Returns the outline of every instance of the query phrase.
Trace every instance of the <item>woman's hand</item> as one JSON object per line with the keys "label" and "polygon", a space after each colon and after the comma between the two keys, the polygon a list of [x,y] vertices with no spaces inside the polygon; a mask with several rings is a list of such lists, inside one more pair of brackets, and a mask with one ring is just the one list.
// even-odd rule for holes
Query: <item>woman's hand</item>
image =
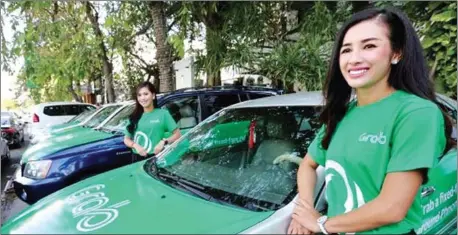
{"label": "woman's hand", "polygon": [[293,219],[292,219],[290,224],[288,228],[287,234],[311,234],[313,233],[309,230],[303,227],[302,227],[300,223]]}
{"label": "woman's hand", "polygon": [[145,149],[137,144],[134,145],[135,150],[139,153],[138,154],[144,157],[146,157],[148,153],[147,153]]}
{"label": "woman's hand", "polygon": [[155,146],[154,150],[154,154],[156,155],[164,149],[165,143],[162,139],[160,142],[159,140],[159,143]]}
{"label": "woman's hand", "polygon": [[301,203],[297,205],[293,213],[292,218],[293,220],[297,221],[300,225],[306,229],[311,232],[321,232],[321,231],[317,223],[318,218],[321,216],[315,209],[307,203],[301,200]]}

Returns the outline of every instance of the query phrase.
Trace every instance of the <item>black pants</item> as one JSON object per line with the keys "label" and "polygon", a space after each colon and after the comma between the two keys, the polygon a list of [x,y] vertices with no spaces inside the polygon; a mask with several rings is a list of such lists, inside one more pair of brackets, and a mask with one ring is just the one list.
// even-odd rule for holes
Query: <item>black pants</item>
{"label": "black pants", "polygon": [[132,163],[140,161],[145,159],[146,158],[138,154],[132,153]]}
{"label": "black pants", "polygon": [[416,235],[416,232],[413,230],[410,231],[410,232],[402,234],[405,235]]}

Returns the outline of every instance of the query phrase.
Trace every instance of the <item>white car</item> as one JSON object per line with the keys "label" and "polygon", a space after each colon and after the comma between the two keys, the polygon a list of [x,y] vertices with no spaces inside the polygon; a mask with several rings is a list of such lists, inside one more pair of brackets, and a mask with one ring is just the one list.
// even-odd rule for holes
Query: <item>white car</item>
{"label": "white car", "polygon": [[30,122],[30,133],[31,137],[41,132],[47,128],[57,124],[61,124],[69,120],[83,112],[90,109],[96,109],[96,106],[91,104],[75,102],[49,102],[47,103],[42,103],[37,105],[32,108],[32,119]]}

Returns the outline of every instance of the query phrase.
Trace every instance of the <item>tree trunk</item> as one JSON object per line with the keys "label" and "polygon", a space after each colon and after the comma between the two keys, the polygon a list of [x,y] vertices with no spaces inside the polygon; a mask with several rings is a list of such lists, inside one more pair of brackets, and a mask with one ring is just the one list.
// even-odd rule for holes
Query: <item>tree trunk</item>
{"label": "tree trunk", "polygon": [[100,54],[100,58],[103,63],[103,74],[105,78],[105,88],[107,99],[107,103],[113,103],[115,100],[114,88],[113,83],[113,69],[112,65],[107,56],[107,50],[103,40],[104,38],[98,22],[98,14],[94,8],[95,15],[92,10],[93,7],[89,0],[86,4],[86,12],[89,19],[92,25],[95,34],[99,42]]}
{"label": "tree trunk", "polygon": [[218,29],[215,28],[218,27],[209,23],[206,26],[206,48],[207,52],[206,59],[212,58],[212,62],[207,64],[205,69],[207,76],[207,86],[221,86],[221,68],[223,61],[223,56],[226,52],[226,48],[224,43],[222,39],[220,38]]}
{"label": "tree trunk", "polygon": [[156,58],[159,69],[159,76],[160,92],[168,92],[174,90],[173,75],[173,68],[172,49],[170,45],[167,40],[168,30],[166,18],[164,11],[164,3],[160,1],[156,2],[151,2],[151,16],[153,21],[153,25],[155,37],[156,53]]}
{"label": "tree trunk", "polygon": [[82,100],[80,96],[78,96],[78,95],[73,88],[73,79],[70,79],[70,85],[68,87],[68,91],[69,91],[76,102],[82,102]]}

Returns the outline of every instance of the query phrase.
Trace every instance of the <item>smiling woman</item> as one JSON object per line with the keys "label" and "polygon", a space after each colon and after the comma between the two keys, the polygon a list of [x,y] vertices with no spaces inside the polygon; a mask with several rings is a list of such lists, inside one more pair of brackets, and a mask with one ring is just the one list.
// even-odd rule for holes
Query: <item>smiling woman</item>
{"label": "smiling woman", "polygon": [[[323,93],[326,99],[326,105],[320,117],[322,127],[308,150],[305,160],[301,163],[298,179],[299,194],[302,202],[296,209],[289,229],[289,233],[346,233],[361,232],[389,234],[409,234],[421,226],[423,212],[421,207],[420,186],[428,181],[427,172],[436,165],[439,158],[457,143],[451,138],[452,125],[450,118],[436,100],[432,82],[429,78],[420,42],[412,25],[404,14],[394,9],[369,9],[357,13],[343,26],[336,40],[325,86]],[[321,216],[313,207],[312,195],[316,179],[314,173],[318,165],[326,167],[326,196],[329,206],[327,216]],[[356,91],[356,101],[350,101],[352,90]]]}
{"label": "smiling woman", "polygon": [[[129,123],[125,131],[125,135],[124,142],[127,147],[132,148],[133,153],[132,155],[133,161],[141,160],[149,155],[157,154],[164,149],[165,145],[173,142],[181,136],[179,129],[174,119],[166,109],[159,109],[157,103],[156,90],[153,84],[149,82],[142,82],[137,88],[137,95],[135,108],[129,118]],[[173,133],[171,137],[164,138],[167,131]]]}

